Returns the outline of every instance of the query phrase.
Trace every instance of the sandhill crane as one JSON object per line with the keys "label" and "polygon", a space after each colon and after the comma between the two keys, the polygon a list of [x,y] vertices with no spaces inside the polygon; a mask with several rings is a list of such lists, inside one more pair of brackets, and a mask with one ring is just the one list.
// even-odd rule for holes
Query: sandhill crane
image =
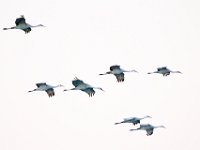
{"label": "sandhill crane", "polygon": [[152,135],[155,128],[164,128],[166,127],[162,125],[158,126],[154,126],[150,124],[141,124],[139,128],[135,129],[130,129],[130,131],[141,130],[145,130],[146,131],[146,135],[148,136]]}
{"label": "sandhill crane", "polygon": [[27,23],[26,22],[26,21],[23,15],[20,16],[20,17],[15,20],[15,22],[16,26],[8,28],[3,28],[3,30],[14,29],[20,29],[24,31],[25,33],[29,33],[31,30],[31,28],[38,27],[45,27],[45,26],[41,24],[35,25],[34,26]]}
{"label": "sandhill crane", "polygon": [[123,82],[124,80],[124,72],[138,72],[135,70],[131,70],[127,71],[129,70],[125,70],[121,68],[120,69],[120,65],[113,65],[111,66],[110,67],[110,71],[107,72],[103,74],[98,74],[101,75],[111,74],[115,75],[116,78],[118,82]]}
{"label": "sandhill crane", "polygon": [[28,92],[41,91],[46,91],[49,97],[51,97],[55,95],[54,88],[60,87],[64,87],[64,86],[60,84],[55,86],[49,85],[44,82],[45,83],[36,83],[37,88],[33,90],[28,91]]}
{"label": "sandhill crane", "polygon": [[169,69],[166,67],[161,67],[157,68],[157,71],[152,72],[148,72],[148,74],[157,73],[159,73],[163,75],[163,76],[167,76],[171,74],[169,73],[182,73],[179,71],[173,71]]}
{"label": "sandhill crane", "polygon": [[81,80],[76,77],[75,77],[73,81],[72,82],[73,86],[74,84],[74,88],[69,89],[65,89],[64,91],[75,90],[80,90],[87,93],[89,96],[90,97],[94,96],[95,92],[94,88],[95,89],[98,89],[104,91],[102,88],[98,87],[94,87],[86,83],[85,83]]}
{"label": "sandhill crane", "polygon": [[145,116],[141,118],[136,117],[124,118],[124,120],[120,122],[115,123],[115,125],[123,123],[133,123],[131,124],[135,125],[140,123],[140,120],[147,118],[151,118],[153,117],[146,115],[148,116]]}

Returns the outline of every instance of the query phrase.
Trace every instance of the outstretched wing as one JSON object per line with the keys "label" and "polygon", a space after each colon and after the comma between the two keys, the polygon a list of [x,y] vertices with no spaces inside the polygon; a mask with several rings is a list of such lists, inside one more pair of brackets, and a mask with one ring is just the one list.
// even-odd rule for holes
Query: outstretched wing
{"label": "outstretched wing", "polygon": [[87,88],[83,90],[82,91],[86,92],[89,96],[90,97],[94,96],[95,92],[93,88]]}
{"label": "outstretched wing", "polygon": [[133,125],[139,124],[140,122],[140,120],[135,120],[134,122],[133,120]]}
{"label": "outstretched wing", "polygon": [[85,83],[83,81],[78,79],[79,78],[75,78],[72,82],[72,83],[75,87],[80,86],[78,85]]}
{"label": "outstretched wing", "polygon": [[54,89],[52,88],[50,88],[46,90],[47,93],[49,97],[51,97],[55,95]]}
{"label": "outstretched wing", "polygon": [[123,82],[124,80],[124,73],[119,73],[121,74],[115,74],[116,78],[118,82]]}
{"label": "outstretched wing", "polygon": [[147,137],[148,136],[153,134],[153,130],[155,129],[151,128],[146,130],[147,133]]}
{"label": "outstretched wing", "polygon": [[19,24],[24,24],[26,22],[24,16],[22,15],[21,17],[16,19],[15,22],[15,23],[17,27]]}
{"label": "outstretched wing", "polygon": [[116,69],[120,69],[120,66],[118,65],[112,65],[114,66],[110,66],[110,71],[112,71]]}
{"label": "outstretched wing", "polygon": [[38,87],[42,86],[46,86],[46,85],[45,81],[44,83],[36,83],[37,88]]}
{"label": "outstretched wing", "polygon": [[29,33],[31,30],[31,28],[29,27],[25,29],[22,30],[26,33]]}
{"label": "outstretched wing", "polygon": [[157,67],[157,71],[167,70],[167,67],[159,67],[158,69]]}

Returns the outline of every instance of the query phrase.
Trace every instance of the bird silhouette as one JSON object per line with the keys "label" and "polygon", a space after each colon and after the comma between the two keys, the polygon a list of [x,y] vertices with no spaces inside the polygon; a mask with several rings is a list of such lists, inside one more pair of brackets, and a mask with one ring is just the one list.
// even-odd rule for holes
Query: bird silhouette
{"label": "bird silhouette", "polygon": [[15,24],[17,25],[9,28],[3,28],[3,30],[16,29],[20,29],[24,31],[25,33],[29,33],[31,30],[31,28],[38,27],[45,27],[45,26],[41,24],[35,25],[31,25],[27,23],[26,24],[26,20],[24,16],[22,14],[20,17],[15,20]]}
{"label": "bird silhouette", "polygon": [[74,88],[69,89],[65,89],[64,91],[75,90],[80,90],[88,94],[90,98],[91,97],[94,96],[95,92],[94,88],[95,89],[98,89],[104,91],[103,89],[99,87],[95,87],[88,84],[84,82],[82,81],[84,80],[81,80],[76,77],[75,77],[73,81],[72,82],[73,86],[74,84]]}
{"label": "bird silhouette", "polygon": [[46,91],[49,97],[55,96],[54,88],[61,87],[62,87],[64,86],[60,84],[55,86],[49,85],[44,82],[42,83],[36,83],[37,88],[33,90],[28,91],[28,92],[41,91]]}
{"label": "bird silhouette", "polygon": [[100,75],[104,75],[111,74],[115,75],[115,76],[117,80],[117,82],[124,82],[125,79],[124,74],[126,72],[138,72],[135,70],[125,70],[121,68],[120,69],[120,65],[113,65],[111,66],[110,67],[110,71],[106,72],[107,73],[99,74]]}

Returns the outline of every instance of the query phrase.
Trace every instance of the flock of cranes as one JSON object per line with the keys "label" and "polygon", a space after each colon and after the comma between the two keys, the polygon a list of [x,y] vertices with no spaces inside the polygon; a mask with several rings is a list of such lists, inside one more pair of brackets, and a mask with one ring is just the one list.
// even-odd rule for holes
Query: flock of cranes
{"label": "flock of cranes", "polygon": [[116,122],[115,125],[125,123],[130,123],[134,125],[135,125],[139,124],[141,125],[140,126],[139,128],[134,129],[130,129],[130,131],[143,130],[147,131],[146,132],[147,137],[148,136],[152,135],[155,128],[164,128],[166,127],[162,125],[156,126],[154,126],[150,124],[140,124],[141,120],[147,118],[151,118],[153,117],[146,115],[148,116],[145,116],[141,118],[136,117],[124,118],[124,120],[120,122]]}
{"label": "flock of cranes", "polygon": [[[91,97],[94,96],[95,92],[95,89],[100,89],[98,90],[105,91],[100,87],[96,87],[89,85],[91,84],[86,83],[82,80],[80,80],[76,76],[72,82],[74,88],[68,89],[63,90],[65,91],[76,90],[80,90],[88,94],[90,98]],[[135,70],[125,70],[121,68],[120,69],[120,65],[113,65],[111,66],[110,67],[110,71],[106,72],[107,73],[100,74],[98,75],[102,75],[113,74],[116,78],[118,83],[119,82],[124,82],[125,78],[124,72],[134,72],[139,73]],[[46,91],[49,97],[51,97],[55,95],[55,93],[53,89],[59,87],[64,87],[63,85],[59,85],[55,86],[49,85],[45,83],[36,83],[37,88],[28,92],[39,91]],[[166,67],[161,67],[156,69],[158,70],[156,71],[147,73],[150,74],[155,73],[159,73],[163,75],[163,76],[167,76],[171,73],[182,73],[179,71],[172,71],[170,70]]]}
{"label": "flock of cranes", "polygon": [[[142,120],[146,118],[152,118],[149,116],[145,116],[141,118],[136,117],[126,118],[122,121],[120,122],[116,122],[115,125],[120,124],[126,123],[130,123],[134,125],[139,124],[141,125],[139,127],[139,128],[134,129],[130,129],[130,131],[141,130],[145,130],[147,134],[146,133],[147,136],[152,135],[155,128],[165,128],[163,125],[159,126],[154,126],[150,124],[140,124],[141,121]],[[84,92],[88,94],[90,98],[91,97],[94,96],[95,92],[95,88],[96,89],[103,91],[104,91],[101,87],[97,87],[91,86],[92,85],[86,83],[82,80],[81,80],[76,77],[72,81],[74,88],[68,89],[64,89],[64,91],[77,90],[83,91]],[[20,29],[24,31],[25,33],[29,33],[31,30],[31,28],[38,27],[45,27],[43,24],[35,25],[34,26],[27,23],[23,15],[20,16],[20,17],[15,20],[15,26],[7,28],[3,28],[3,30],[16,29]],[[125,74],[124,73],[128,72],[132,72],[139,73],[135,70],[125,70],[120,67],[120,65],[113,65],[111,66],[110,67],[110,71],[108,71],[104,73],[99,74],[99,75],[103,75],[112,74],[116,77],[118,83],[119,82],[124,82],[125,78]],[[54,86],[47,84],[45,82],[41,83],[36,83],[37,88],[34,89],[27,92],[41,91],[45,91],[48,95],[50,97],[56,96],[55,95],[54,87],[55,88],[59,87],[63,87],[65,86],[60,84],[55,86]],[[169,69],[166,67],[158,67],[156,71],[152,72],[148,72],[147,74],[151,74],[156,73],[162,74],[163,76],[167,76],[171,74],[169,73],[182,73],[179,71],[173,71]]]}

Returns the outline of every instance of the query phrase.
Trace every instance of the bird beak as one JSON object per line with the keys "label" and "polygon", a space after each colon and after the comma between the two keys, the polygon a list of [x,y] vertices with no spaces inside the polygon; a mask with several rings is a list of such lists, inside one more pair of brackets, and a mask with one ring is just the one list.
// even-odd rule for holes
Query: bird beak
{"label": "bird beak", "polygon": [[139,73],[138,71],[134,70],[134,72]]}

